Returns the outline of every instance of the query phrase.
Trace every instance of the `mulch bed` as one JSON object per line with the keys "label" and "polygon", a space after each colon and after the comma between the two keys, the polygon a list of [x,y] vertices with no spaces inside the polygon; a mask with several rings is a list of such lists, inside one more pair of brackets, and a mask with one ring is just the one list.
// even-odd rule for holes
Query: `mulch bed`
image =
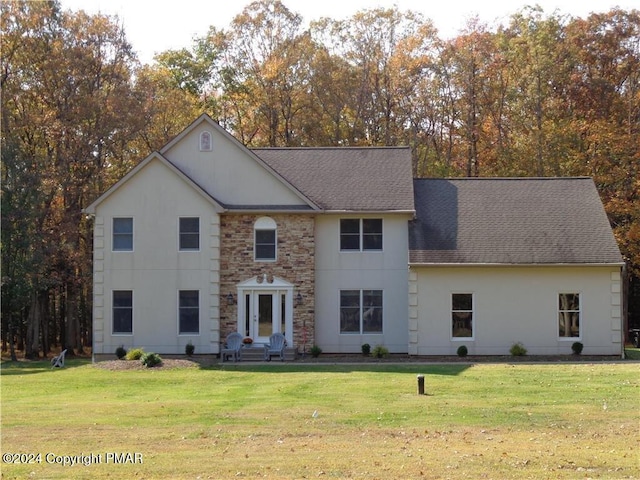
{"label": "mulch bed", "polygon": [[391,354],[383,358],[366,357],[360,354],[340,355],[322,354],[316,359],[308,355],[304,358],[299,358],[294,362],[311,363],[572,363],[576,362],[583,363],[591,363],[621,361],[620,356],[598,356],[576,355],[537,355],[515,356],[508,355],[498,356],[470,356],[463,357],[455,356],[411,356],[404,354]]}
{"label": "mulch bed", "polygon": [[147,367],[138,360],[118,360],[97,362],[93,365],[98,368],[112,371],[131,370],[162,370],[182,368],[194,368],[199,367],[199,363],[192,360],[182,359],[163,359],[161,364],[151,367]]}

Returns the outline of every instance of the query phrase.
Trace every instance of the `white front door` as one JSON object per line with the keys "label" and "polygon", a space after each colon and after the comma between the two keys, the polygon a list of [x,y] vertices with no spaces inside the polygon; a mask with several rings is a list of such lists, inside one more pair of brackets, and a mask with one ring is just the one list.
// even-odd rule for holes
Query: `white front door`
{"label": "white front door", "polygon": [[284,305],[280,297],[285,298],[285,294],[281,294],[278,292],[254,292],[253,296],[254,308],[254,317],[252,337],[256,341],[260,343],[267,343],[271,334],[284,331],[282,321],[286,314],[286,305]]}
{"label": "white front door", "polygon": [[238,286],[238,293],[237,298],[242,300],[238,302],[238,331],[244,335],[252,338],[255,344],[268,343],[270,335],[277,332],[283,333],[288,343],[292,345],[293,335],[292,331],[293,321],[293,290],[292,285],[274,281],[270,284],[263,282],[256,284],[252,282],[244,282]]}

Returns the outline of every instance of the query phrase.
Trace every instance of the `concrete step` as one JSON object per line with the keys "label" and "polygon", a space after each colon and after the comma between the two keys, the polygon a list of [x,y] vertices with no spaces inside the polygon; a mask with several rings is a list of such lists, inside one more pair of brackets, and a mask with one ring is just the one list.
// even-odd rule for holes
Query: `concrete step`
{"label": "concrete step", "polygon": [[[264,347],[261,345],[253,345],[250,347],[243,347],[242,352],[242,361],[264,361]],[[286,347],[285,350],[285,361],[293,361],[296,357],[296,350],[292,347]],[[279,358],[277,356],[273,356],[271,361],[279,361]]]}

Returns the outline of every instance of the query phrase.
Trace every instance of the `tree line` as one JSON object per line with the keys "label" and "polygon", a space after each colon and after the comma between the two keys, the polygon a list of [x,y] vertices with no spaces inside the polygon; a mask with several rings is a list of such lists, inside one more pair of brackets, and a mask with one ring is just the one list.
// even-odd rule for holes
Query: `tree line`
{"label": "tree line", "polygon": [[[22,350],[26,358],[36,358],[58,345],[78,353],[91,346],[92,262],[92,226],[81,210],[149,153],[165,144],[204,111],[247,146],[411,146],[414,176],[593,176],[628,267],[630,291],[637,291],[640,279],[640,11],[615,9],[578,18],[533,7],[524,8],[504,24],[488,25],[472,18],[454,39],[442,39],[431,21],[416,12],[387,9],[363,10],[344,20],[322,18],[309,22],[277,0],[259,0],[242,9],[226,29],[212,28],[188,48],[161,52],[150,65],[140,64],[117,17],[62,10],[59,0],[35,2],[16,0],[1,3],[2,55],[1,63],[2,213],[2,350]],[[631,312],[639,322],[640,307],[632,303]]]}

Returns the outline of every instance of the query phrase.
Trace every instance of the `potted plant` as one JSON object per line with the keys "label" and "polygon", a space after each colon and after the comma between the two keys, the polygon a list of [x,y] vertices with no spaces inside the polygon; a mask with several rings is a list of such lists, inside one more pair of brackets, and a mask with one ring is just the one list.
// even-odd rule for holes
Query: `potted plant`
{"label": "potted plant", "polygon": [[249,337],[245,337],[243,340],[243,344],[247,345],[251,345],[253,343],[253,339]]}

